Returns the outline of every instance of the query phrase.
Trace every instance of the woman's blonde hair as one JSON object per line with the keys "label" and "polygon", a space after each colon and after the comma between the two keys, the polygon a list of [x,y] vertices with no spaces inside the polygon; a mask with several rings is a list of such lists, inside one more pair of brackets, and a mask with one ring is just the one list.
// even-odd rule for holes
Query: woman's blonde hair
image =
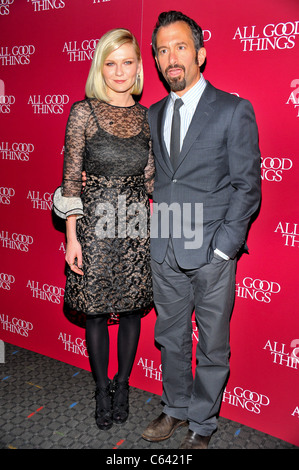
{"label": "woman's blonde hair", "polygon": [[102,73],[105,60],[111,53],[126,43],[132,44],[136,53],[137,57],[141,67],[140,72],[136,78],[136,81],[131,91],[131,95],[140,95],[142,91],[144,79],[143,76],[143,69],[140,49],[137,41],[134,35],[127,29],[118,28],[109,31],[101,37],[96,47],[86,84],[85,91],[87,98],[96,98],[105,101],[109,101],[106,84]]}

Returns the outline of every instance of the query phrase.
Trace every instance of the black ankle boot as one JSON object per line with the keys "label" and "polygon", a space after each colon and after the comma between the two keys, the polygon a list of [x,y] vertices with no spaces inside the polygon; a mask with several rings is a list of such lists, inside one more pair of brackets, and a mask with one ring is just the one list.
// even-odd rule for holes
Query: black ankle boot
{"label": "black ankle boot", "polygon": [[121,382],[118,381],[117,374],[113,380],[113,419],[114,423],[120,424],[124,423],[127,419],[129,414],[129,387],[128,380]]}
{"label": "black ankle boot", "polygon": [[112,415],[112,406],[111,381],[106,387],[96,387],[95,395],[96,403],[96,410],[95,415],[96,423],[99,429],[103,430],[107,430],[111,428],[113,424]]}

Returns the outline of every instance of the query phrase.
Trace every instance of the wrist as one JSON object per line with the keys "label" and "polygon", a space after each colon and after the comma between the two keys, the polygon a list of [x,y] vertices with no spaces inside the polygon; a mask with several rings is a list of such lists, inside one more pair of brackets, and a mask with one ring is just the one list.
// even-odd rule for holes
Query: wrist
{"label": "wrist", "polygon": [[70,244],[74,244],[79,243],[77,237],[76,231],[71,230],[66,232],[66,243],[70,245]]}

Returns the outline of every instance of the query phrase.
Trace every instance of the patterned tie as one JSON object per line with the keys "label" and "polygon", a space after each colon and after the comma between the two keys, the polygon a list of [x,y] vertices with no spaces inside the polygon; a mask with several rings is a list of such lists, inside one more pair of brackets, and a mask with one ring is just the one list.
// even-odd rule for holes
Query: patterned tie
{"label": "patterned tie", "polygon": [[171,131],[170,152],[170,156],[171,162],[174,168],[175,168],[177,160],[179,156],[180,152],[180,114],[179,110],[182,105],[184,104],[182,100],[180,99],[176,99],[174,105],[174,106]]}

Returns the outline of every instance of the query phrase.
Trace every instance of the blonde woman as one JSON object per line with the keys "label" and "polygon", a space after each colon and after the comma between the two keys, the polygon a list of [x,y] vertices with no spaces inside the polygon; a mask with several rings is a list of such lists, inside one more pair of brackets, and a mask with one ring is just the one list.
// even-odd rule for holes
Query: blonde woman
{"label": "blonde woman", "polygon": [[[66,260],[68,267],[65,295],[65,301],[71,308],[86,313],[86,339],[91,368],[96,384],[96,422],[100,430],[108,430],[114,423],[122,423],[126,421],[129,411],[128,395],[129,391],[129,377],[136,353],[139,338],[141,317],[150,310],[152,302],[152,292],[149,245],[149,206],[148,195],[152,192],[154,167],[146,109],[134,100],[134,95],[141,95],[143,84],[143,70],[139,46],[134,36],[127,29],[114,29],[105,34],[100,40],[96,48],[86,85],[86,99],[73,104],[66,128],[63,184],[54,194],[54,212],[66,220]],[[118,372],[112,383],[108,377],[109,351],[109,333],[108,324],[118,322]],[[81,172],[86,171],[86,185],[81,195]]]}

